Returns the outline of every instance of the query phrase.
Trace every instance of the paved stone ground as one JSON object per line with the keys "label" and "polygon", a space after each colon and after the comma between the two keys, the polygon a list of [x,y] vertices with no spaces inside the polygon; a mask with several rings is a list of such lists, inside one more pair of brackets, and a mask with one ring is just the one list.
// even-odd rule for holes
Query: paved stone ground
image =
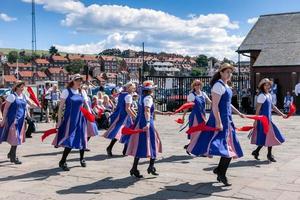
{"label": "paved stone ground", "polygon": [[[134,158],[120,156],[122,149],[122,144],[116,144],[114,149],[115,157],[108,159],[105,153],[105,149],[109,142],[101,137],[91,139],[90,144],[91,152],[86,152],[87,168],[81,168],[79,162],[79,153],[75,150],[69,157],[70,172],[62,172],[58,167],[62,149],[55,149],[50,144],[53,138],[48,138],[44,143],[40,142],[40,134],[34,134],[34,139],[28,139],[26,143],[20,147],[18,152],[23,164],[19,166],[10,164],[5,157],[9,148],[8,144],[2,144],[0,150],[0,199],[28,199],[32,200],[61,199],[83,200],[96,199],[215,199],[281,199],[285,200],[300,199],[300,117],[296,117],[286,120],[274,116],[275,122],[285,135],[287,141],[282,145],[274,148],[274,154],[279,162],[270,164],[266,159],[266,148],[261,150],[261,161],[255,161],[250,154],[255,147],[250,145],[246,133],[238,133],[244,152],[245,156],[232,162],[228,171],[228,177],[234,186],[224,187],[216,181],[216,177],[211,171],[217,164],[219,158],[200,158],[188,156],[182,148],[187,143],[186,136],[178,133],[179,127],[173,120],[179,116],[159,116],[156,122],[162,139],[164,152],[159,156],[156,166],[160,174],[157,178],[146,174],[148,160],[142,160],[139,168],[145,177],[142,181],[128,175]],[[251,125],[251,121],[246,120],[235,117],[236,127],[245,124]],[[38,129],[43,130],[51,128],[52,124],[38,124]]]}

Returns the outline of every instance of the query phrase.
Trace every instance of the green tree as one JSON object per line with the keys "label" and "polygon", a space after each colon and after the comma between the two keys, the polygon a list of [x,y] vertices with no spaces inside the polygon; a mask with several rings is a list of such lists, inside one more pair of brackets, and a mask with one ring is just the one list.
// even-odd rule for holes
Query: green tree
{"label": "green tree", "polygon": [[232,64],[232,61],[228,59],[225,57],[224,56],[223,62],[225,63]]}
{"label": "green tree", "polygon": [[72,61],[71,63],[66,66],[66,70],[70,73],[72,74],[79,73],[79,72],[84,70],[84,68],[85,64],[83,60],[75,60],[77,61]]}
{"label": "green tree", "polygon": [[100,53],[98,54],[100,55],[115,56],[120,56],[122,52],[121,51],[121,50],[117,48],[114,48],[110,49],[106,49],[104,50]]}
{"label": "green tree", "polygon": [[38,53],[34,52],[32,55],[32,59],[34,59],[41,58],[41,57]]}
{"label": "green tree", "polygon": [[208,59],[206,55],[200,54],[202,55],[200,55],[196,58],[196,62],[198,67],[207,67],[208,65]]}
{"label": "green tree", "polygon": [[19,56],[19,55],[17,51],[10,51],[8,54],[7,58],[9,63],[13,63],[16,62]]}
{"label": "green tree", "polygon": [[58,53],[58,49],[54,46],[51,46],[49,50],[49,54],[53,55]]}
{"label": "green tree", "polygon": [[191,74],[191,76],[195,77],[202,76],[206,75],[206,69],[204,68],[193,68]]}

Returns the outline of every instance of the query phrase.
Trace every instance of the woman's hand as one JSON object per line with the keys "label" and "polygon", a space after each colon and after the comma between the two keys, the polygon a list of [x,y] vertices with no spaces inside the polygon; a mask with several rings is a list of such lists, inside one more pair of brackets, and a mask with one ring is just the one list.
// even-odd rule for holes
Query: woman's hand
{"label": "woman's hand", "polygon": [[[173,112],[167,111],[169,112],[164,112],[163,115],[169,115],[169,116],[173,114]],[[183,118],[184,120],[184,117]]]}
{"label": "woman's hand", "polygon": [[1,120],[0,125],[0,127],[4,127],[5,121],[3,120]]}
{"label": "woman's hand", "polygon": [[223,131],[223,127],[222,122],[221,124],[220,122],[216,124],[216,128],[220,130],[221,131]]}
{"label": "woman's hand", "polygon": [[147,132],[149,130],[150,126],[150,124],[147,124],[143,129],[144,132]]}
{"label": "woman's hand", "polygon": [[257,125],[257,121],[256,119],[253,123],[253,127],[256,127]]}
{"label": "woman's hand", "polygon": [[60,119],[56,124],[56,128],[59,128],[61,124],[61,123]]}
{"label": "woman's hand", "polygon": [[282,114],[282,117],[285,119],[289,117],[285,114]]}
{"label": "woman's hand", "polygon": [[239,116],[242,118],[246,118],[246,115],[241,113],[239,113]]}

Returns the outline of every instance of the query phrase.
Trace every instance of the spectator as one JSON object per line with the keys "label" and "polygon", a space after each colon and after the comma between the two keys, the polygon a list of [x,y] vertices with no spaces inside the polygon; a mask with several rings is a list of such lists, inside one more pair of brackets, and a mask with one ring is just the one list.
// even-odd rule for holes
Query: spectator
{"label": "spectator", "polygon": [[111,91],[111,95],[109,96],[111,101],[112,101],[114,105],[117,105],[118,92],[116,88],[113,88]]}
{"label": "spectator", "polygon": [[50,92],[50,97],[51,97],[50,99],[52,112],[52,116],[53,120],[57,121],[57,117],[58,109],[61,93],[59,90],[57,85],[55,84],[54,84],[51,89]]}
{"label": "spectator", "polygon": [[50,94],[51,88],[49,84],[46,84],[45,87],[44,91],[43,106],[46,116],[46,123],[49,123],[50,119],[49,114],[49,104],[51,99],[51,95]]}
{"label": "spectator", "polygon": [[103,101],[103,94],[100,90],[97,94],[97,99],[99,104],[102,105]]}
{"label": "spectator", "polygon": [[257,89],[256,88],[256,93],[254,97],[253,105],[253,109],[255,113],[257,101],[257,98],[259,94],[259,90]]}
{"label": "spectator", "polygon": [[103,98],[103,106],[105,109],[106,110],[111,112],[112,111],[113,111],[115,106],[114,105],[114,104],[110,99],[108,95],[104,95]]}
{"label": "spectator", "polygon": [[272,83],[273,82],[270,93],[272,97],[272,104],[276,106],[277,102],[277,94],[278,88],[276,83],[275,83],[273,78],[271,78]]}
{"label": "spectator", "polygon": [[296,109],[296,114],[300,114],[300,76],[298,82],[295,87],[295,91],[296,99],[295,97],[296,103],[296,107],[297,111]]}
{"label": "spectator", "polygon": [[137,93],[135,91],[133,94],[133,101],[132,105],[134,110],[137,112],[138,108],[138,101],[139,97]]}
{"label": "spectator", "polygon": [[117,93],[121,93],[123,90],[123,83],[121,82],[119,82],[117,88],[116,86]]}
{"label": "spectator", "polygon": [[289,112],[290,106],[292,103],[293,105],[294,99],[292,95],[291,95],[289,91],[288,91],[285,97],[284,98],[284,112],[287,113]]}

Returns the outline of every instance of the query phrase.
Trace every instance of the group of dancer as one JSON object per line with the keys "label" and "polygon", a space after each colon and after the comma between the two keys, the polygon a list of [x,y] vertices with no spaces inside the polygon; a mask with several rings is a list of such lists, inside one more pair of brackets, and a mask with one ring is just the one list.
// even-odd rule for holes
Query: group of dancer
{"label": "group of dancer", "polygon": [[[232,158],[239,158],[243,156],[243,152],[237,136],[232,116],[232,111],[243,118],[247,116],[237,110],[231,103],[232,91],[229,85],[234,68],[231,64],[223,64],[212,78],[210,83],[211,87],[211,100],[202,89],[202,81],[194,80],[192,84],[192,90],[186,101],[195,103],[188,119],[189,128],[202,124],[217,129],[198,131],[189,135],[189,144],[185,146],[187,152],[196,156],[207,157],[220,156],[219,164],[213,171],[217,176],[217,180],[227,186],[231,185],[226,177],[226,173]],[[119,93],[116,107],[110,118],[110,126],[103,136],[111,141],[106,149],[108,156],[113,156],[112,150],[117,141],[124,145],[123,154],[135,157],[129,174],[138,178],[144,177],[137,168],[140,158],[150,158],[147,174],[158,175],[154,164],[158,154],[162,152],[162,146],[159,134],[156,129],[154,120],[155,114],[168,115],[175,114],[171,112],[162,112],[155,110],[154,101],[154,92],[156,87],[152,81],[144,81],[138,91],[140,95],[137,113],[132,107],[132,95],[137,89],[136,85],[130,82],[125,85],[123,91]],[[67,158],[72,149],[79,149],[81,166],[86,167],[84,156],[90,138],[99,135],[96,123],[85,118],[81,111],[82,107],[91,112],[89,99],[85,90],[81,88],[83,80],[79,74],[74,74],[67,87],[62,93],[58,113],[57,133],[52,144],[56,147],[63,147],[64,149],[59,165],[62,170],[66,171],[70,170],[67,164]],[[22,144],[25,140],[24,133],[24,120],[27,110],[27,106],[37,107],[23,92],[25,85],[23,81],[18,81],[13,88],[12,93],[7,97],[0,129],[0,143],[6,141],[12,146],[8,156],[12,163],[22,164],[16,155],[17,146]],[[269,92],[273,82],[265,78],[259,82],[260,93],[257,99],[256,115],[266,116],[270,122],[267,134],[261,121],[255,121],[250,136],[251,143],[258,146],[252,153],[255,159],[259,159],[259,152],[263,146],[268,147],[267,159],[271,162],[276,162],[272,152],[272,147],[283,143],[285,139],[279,130],[272,121],[272,110],[283,117],[288,118],[272,102],[272,98]],[[211,104],[211,112],[207,121],[205,107],[207,102]],[[129,134],[131,130],[141,131]],[[183,120],[185,117],[188,110],[184,111]]]}

